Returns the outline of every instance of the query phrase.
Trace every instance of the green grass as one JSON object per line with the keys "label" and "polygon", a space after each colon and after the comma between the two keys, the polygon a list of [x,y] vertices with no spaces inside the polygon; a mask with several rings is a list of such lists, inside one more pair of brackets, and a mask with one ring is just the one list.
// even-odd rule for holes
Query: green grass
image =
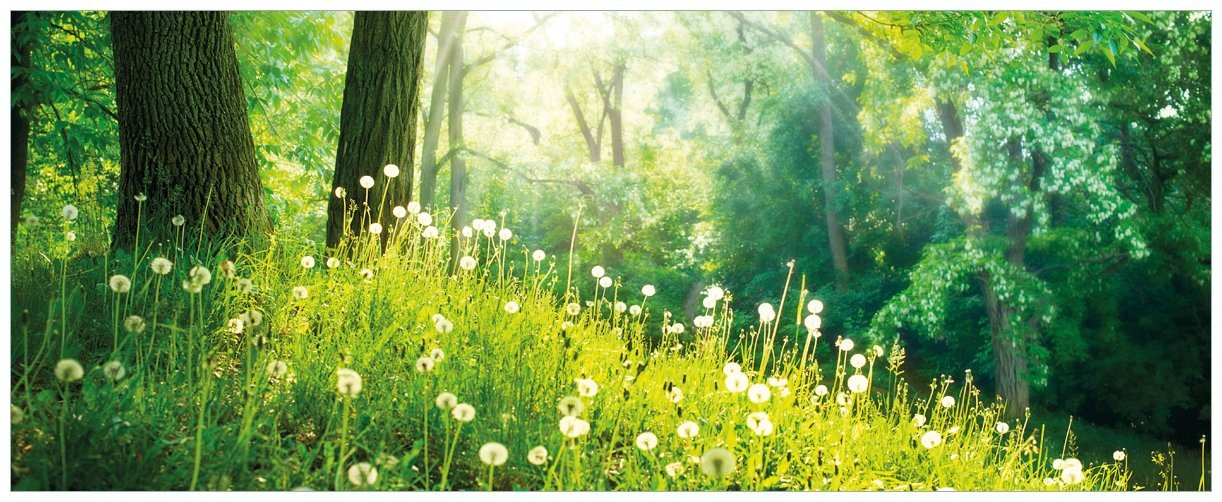
{"label": "green grass", "polygon": [[[72,223],[40,229],[50,246],[19,242],[14,261],[12,481],[15,489],[390,490],[1114,490],[1135,488],[1127,463],[1083,457],[1082,480],[1054,468],[1055,458],[1080,456],[1062,428],[1034,426],[1030,416],[1006,421],[1010,431],[997,433],[1001,406],[970,385],[970,377],[944,378],[923,389],[902,384],[902,350],[899,346],[840,349],[834,332],[811,338],[801,324],[808,297],[792,291],[777,308],[779,321],[731,334],[729,296],[704,312],[715,320],[710,328],[664,329],[675,320],[651,309],[641,292],[599,287],[588,269],[549,257],[538,262],[515,241],[480,235],[462,240],[459,254],[476,260],[474,269],[450,271],[450,239],[423,238],[411,214],[384,232],[386,245],[367,233],[346,239],[330,268],[322,248],[288,234],[273,235],[263,243],[197,241],[188,229],[170,243],[142,243],[137,256],[94,256],[60,238]],[[81,361],[84,379],[60,383],[53,370],[61,358]],[[448,392],[475,411],[471,421],[456,420],[456,411],[437,397]],[[737,363],[753,390],[732,393],[726,366]],[[197,265],[210,269],[212,278],[193,294],[191,268]],[[117,294],[106,286],[114,273],[130,276],[131,291]],[[160,255],[175,264],[167,276],[155,275],[149,263]],[[125,369],[123,378],[109,379],[101,367],[116,360]],[[124,326],[129,315],[140,315],[148,326],[138,334]],[[860,373],[870,385],[862,393],[849,390],[849,378]],[[542,445],[548,453],[541,466],[529,461],[528,452]],[[639,315],[615,308],[619,302],[645,307]],[[566,419],[558,405],[565,400],[576,417]],[[854,353],[866,357],[861,369],[849,364]],[[956,398],[949,408],[939,404],[945,394]],[[925,447],[932,430],[943,440]],[[314,257],[314,268],[302,267],[303,256]]]}

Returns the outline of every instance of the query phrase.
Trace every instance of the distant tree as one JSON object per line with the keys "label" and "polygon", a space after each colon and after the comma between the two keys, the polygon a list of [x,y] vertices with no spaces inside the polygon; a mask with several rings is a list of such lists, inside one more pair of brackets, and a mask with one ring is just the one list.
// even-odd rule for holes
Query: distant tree
{"label": "distant tree", "polygon": [[[346,229],[355,233],[377,220],[387,227],[394,219],[390,209],[394,206],[407,204],[411,197],[412,171],[415,151],[416,117],[419,112],[421,70],[427,30],[427,12],[359,12],[355,15],[345,85],[335,172],[328,210],[327,244],[332,247],[338,244]],[[400,165],[400,174],[392,179],[382,174],[385,164]],[[377,182],[371,190],[360,187],[359,178],[370,175]],[[354,207],[357,214],[349,219],[346,212]],[[340,198],[335,192],[341,186],[346,193]]]}
{"label": "distant tree", "polygon": [[443,120],[445,115],[448,90],[452,79],[449,68],[452,59],[451,53],[456,42],[461,43],[462,32],[459,28],[460,21],[465,26],[466,12],[448,11],[443,13],[437,38],[436,60],[433,75],[429,106],[425,125],[421,163],[421,176],[419,194],[420,205],[427,210],[433,210],[436,194],[436,179],[442,163],[438,161],[438,147]]}
{"label": "distant tree", "polygon": [[[121,154],[120,197],[112,245],[119,248],[133,244],[139,220],[156,233],[165,233],[175,215],[183,215],[190,225],[201,223],[207,233],[244,235],[262,233],[270,227],[263,200],[264,194],[259,176],[228,14],[220,12],[113,12],[111,18]],[[137,194],[147,195],[142,216],[138,214]]]}

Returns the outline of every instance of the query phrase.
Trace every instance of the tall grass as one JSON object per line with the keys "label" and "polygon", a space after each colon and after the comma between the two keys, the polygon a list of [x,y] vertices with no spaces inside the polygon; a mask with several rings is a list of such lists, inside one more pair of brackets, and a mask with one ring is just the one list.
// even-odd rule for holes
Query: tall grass
{"label": "tall grass", "polygon": [[[474,229],[449,230],[413,209],[379,232],[348,235],[335,251],[287,234],[274,234],[261,246],[206,238],[151,244],[140,255],[82,259],[68,242],[41,272],[51,288],[18,294],[31,314],[15,316],[13,352],[13,480],[15,489],[398,490],[1114,490],[1135,489],[1124,459],[1076,459],[1063,431],[1036,430],[1023,420],[1002,420],[1003,408],[971,385],[971,376],[938,378],[926,388],[912,389],[902,380],[903,348],[871,346],[821,332],[805,290],[786,295],[770,320],[743,332],[730,332],[732,295],[711,294],[698,322],[648,310],[646,296],[566,263],[525,250],[491,219]],[[57,381],[53,368],[62,359],[80,360],[86,372],[80,381]],[[106,287],[113,271],[132,271],[130,291],[120,294]],[[174,262],[167,276],[149,268],[156,256]],[[129,323],[132,315],[146,321],[141,330]],[[371,221],[364,208],[349,217]],[[17,249],[20,256],[46,250]]]}

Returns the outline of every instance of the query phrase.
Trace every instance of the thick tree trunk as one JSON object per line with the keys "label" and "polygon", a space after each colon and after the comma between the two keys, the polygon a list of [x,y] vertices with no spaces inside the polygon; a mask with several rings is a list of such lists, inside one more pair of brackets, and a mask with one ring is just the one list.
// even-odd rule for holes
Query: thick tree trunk
{"label": "thick tree trunk", "polygon": [[437,161],[437,152],[443,120],[450,76],[448,71],[452,48],[457,35],[455,27],[460,15],[465,19],[467,12],[447,11],[443,13],[437,38],[438,42],[430,101],[430,106],[424,133],[421,166],[420,193],[419,199],[422,208],[432,212],[435,204],[437,177],[440,167]]}
{"label": "thick tree trunk", "polygon": [[[217,12],[114,12],[110,15],[115,72],[121,158],[120,193],[112,246],[121,248],[132,244],[139,220],[154,234],[166,235],[175,214],[184,216],[189,227],[202,224],[205,233],[227,235],[258,235],[270,229],[248,120],[246,103],[238,70],[233,36],[227,13]],[[148,197],[141,216],[135,196],[142,192]]]}
{"label": "thick tree trunk", "polygon": [[[22,204],[24,197],[29,150],[30,121],[32,105],[27,99],[13,99],[11,109],[11,207],[11,235],[14,236],[19,224]],[[25,21],[28,13],[17,11],[11,13],[11,32],[12,36],[11,59],[11,92],[15,95],[23,90],[29,80],[25,72],[30,69],[31,47],[29,34],[23,33],[23,37],[18,37],[18,26]]]}
{"label": "thick tree trunk", "polygon": [[[469,223],[469,209],[466,200],[466,192],[468,177],[465,160],[465,141],[463,136],[464,100],[464,87],[463,83],[466,72],[462,39],[465,32],[466,20],[466,12],[455,20],[457,34],[450,51],[449,74],[449,100],[448,105],[449,115],[448,128],[450,148],[452,152],[450,160],[450,181],[449,208],[451,212],[451,229],[460,229]],[[451,249],[451,267],[457,266],[460,248],[459,235],[455,232]]]}
{"label": "thick tree trunk", "polygon": [[834,85],[826,69],[826,41],[820,13],[810,12],[811,31],[813,43],[814,76],[823,86],[827,95],[818,107],[818,125],[817,129],[820,142],[820,159],[822,176],[826,224],[830,249],[838,288],[845,288],[850,277],[850,271],[847,255],[847,245],[836,202],[837,185],[836,180],[834,129],[831,94]]}
{"label": "thick tree trunk", "polygon": [[[388,229],[394,220],[391,208],[409,203],[411,191],[421,72],[427,25],[427,12],[374,12],[360,11],[355,16],[346,75],[335,171],[328,209],[327,246],[335,247],[347,231],[357,235],[376,220]],[[388,178],[382,173],[385,164],[395,164],[402,170],[397,178]],[[369,189],[362,188],[358,180],[364,176],[372,176],[376,183]],[[344,187],[346,197],[335,197],[335,188]],[[354,210],[349,219],[345,213]]]}

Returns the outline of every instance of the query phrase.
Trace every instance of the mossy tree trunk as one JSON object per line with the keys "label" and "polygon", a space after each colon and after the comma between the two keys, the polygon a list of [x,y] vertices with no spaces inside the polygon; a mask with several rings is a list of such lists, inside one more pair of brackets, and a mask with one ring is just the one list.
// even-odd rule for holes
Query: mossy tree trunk
{"label": "mossy tree trunk", "polygon": [[118,249],[133,244],[138,218],[137,193],[147,196],[140,222],[154,235],[168,235],[174,215],[183,215],[189,228],[202,224],[204,232],[216,235],[260,235],[270,229],[237,61],[234,37],[227,13],[219,12],[113,12],[110,17],[115,68],[121,159],[120,196],[112,245]]}
{"label": "mossy tree trunk", "polygon": [[16,11],[11,13],[11,31],[12,37],[11,60],[11,91],[14,95],[11,106],[11,213],[11,231],[14,236],[19,224],[21,207],[24,198],[29,150],[29,142],[31,126],[32,102],[25,88],[28,84],[29,79],[26,72],[30,70],[31,46],[31,34],[21,32],[19,26],[25,22],[28,13]]}
{"label": "mossy tree trunk", "polygon": [[[420,81],[427,26],[427,12],[358,12],[355,16],[346,75],[335,171],[328,209],[327,246],[337,246],[346,229],[355,234],[363,231],[372,221],[379,221],[387,229],[395,221],[391,209],[396,205],[406,205],[411,198],[412,176],[416,129],[420,103]],[[383,168],[388,163],[402,168],[397,178],[384,177]],[[375,181],[374,187],[367,190],[360,186],[359,178],[370,175]],[[346,195],[343,199],[334,195],[337,187],[343,187]],[[348,210],[356,211],[350,219],[345,217]]]}

